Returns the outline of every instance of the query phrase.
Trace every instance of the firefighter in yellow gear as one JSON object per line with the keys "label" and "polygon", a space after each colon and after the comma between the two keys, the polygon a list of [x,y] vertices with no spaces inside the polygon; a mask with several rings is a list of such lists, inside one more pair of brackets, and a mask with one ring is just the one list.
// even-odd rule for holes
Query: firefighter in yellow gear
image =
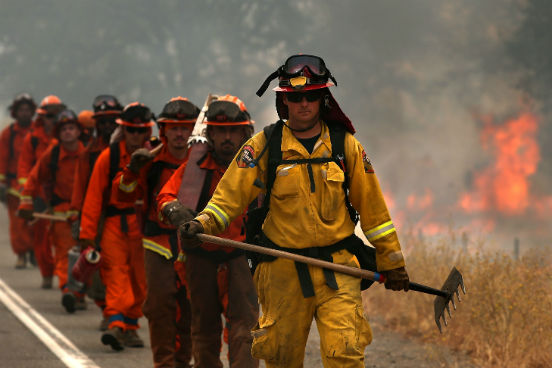
{"label": "firefighter in yellow gear", "polygon": [[[351,207],[359,213],[362,231],[376,250],[377,270],[386,277],[386,288],[408,291],[408,275],[395,228],[392,222],[372,166],[361,145],[353,136],[354,128],[329,91],[335,80],[320,57],[308,55],[294,55],[268,78],[257,94],[262,94],[272,79],[279,76],[279,87],[275,88],[277,110],[281,119],[268,138],[266,132],[260,132],[247,141],[229,167],[205,209],[192,221],[178,228],[183,242],[193,246],[196,233],[219,234],[262,192],[267,192],[268,210],[260,236],[261,245],[323,259],[352,267],[359,267],[353,251],[360,240],[354,234],[355,223]],[[281,258],[261,259],[254,276],[262,314],[253,332],[252,356],[266,360],[266,367],[302,367],[306,343],[313,317],[319,330],[322,360],[325,367],[364,367],[364,350],[372,338],[370,326],[363,313],[360,289],[360,279]],[[269,156],[261,153],[274,139],[274,133],[278,128],[281,135],[281,159],[273,173]],[[335,155],[338,145],[331,138],[337,129],[344,129],[342,154]],[[345,181],[349,190],[343,190]]]}

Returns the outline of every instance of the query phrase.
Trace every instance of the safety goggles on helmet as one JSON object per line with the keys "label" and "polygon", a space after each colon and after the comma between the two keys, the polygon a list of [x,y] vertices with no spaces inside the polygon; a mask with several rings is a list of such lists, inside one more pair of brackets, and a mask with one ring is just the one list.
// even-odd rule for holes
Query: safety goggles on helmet
{"label": "safety goggles on helmet", "polygon": [[[289,57],[286,62],[267,78],[257,92],[258,97],[262,95],[268,87],[271,81],[277,78],[279,79],[279,87],[274,90],[281,92],[291,92],[295,90],[307,89],[315,89],[328,87],[333,85],[337,85],[336,81],[329,70],[326,66],[322,58],[312,55],[304,55],[300,54]],[[331,79],[333,83],[327,81]]]}
{"label": "safety goggles on helmet", "polygon": [[59,125],[70,123],[73,123],[78,124],[78,118],[76,114],[71,110],[70,111],[69,109],[61,111],[57,117],[57,121]]}
{"label": "safety goggles on helmet", "polygon": [[206,113],[206,125],[247,125],[251,124],[250,114],[245,109],[241,109],[239,105],[233,102],[225,100],[218,100],[211,102]]}
{"label": "safety goggles on helmet", "polygon": [[171,99],[164,107],[163,110],[159,116],[158,123],[194,123],[200,113],[200,109],[195,105],[185,98],[179,96]]}
{"label": "safety goggles on helmet", "polygon": [[323,95],[323,93],[321,90],[317,89],[318,90],[311,90],[303,92],[290,92],[286,93],[286,97],[288,101],[295,103],[297,103],[301,102],[304,98],[309,102],[313,102],[321,99]]}
{"label": "safety goggles on helmet", "polygon": [[101,115],[111,114],[118,115],[124,109],[119,102],[114,96],[110,95],[98,95],[94,100],[92,104],[93,109],[96,116]]}
{"label": "safety goggles on helmet", "polygon": [[288,76],[293,76],[297,75],[302,72],[304,68],[308,69],[312,75],[322,77],[327,77],[328,71],[323,60],[320,57],[311,55],[295,55],[288,58],[282,67],[282,71]]}

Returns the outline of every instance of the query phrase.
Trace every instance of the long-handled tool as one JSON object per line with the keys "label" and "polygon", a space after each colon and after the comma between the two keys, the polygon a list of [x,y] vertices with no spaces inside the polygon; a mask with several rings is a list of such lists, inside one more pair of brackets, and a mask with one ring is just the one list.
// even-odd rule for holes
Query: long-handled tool
{"label": "long-handled tool", "polygon": [[67,217],[66,216],[50,214],[46,213],[38,212],[33,212],[33,217],[37,219],[42,219],[54,221],[60,221],[62,222],[67,221]]}
{"label": "long-handled tool", "polygon": [[[345,274],[382,283],[385,282],[385,277],[379,273],[332,263],[314,258],[304,256],[287,252],[222,238],[205,234],[197,234],[197,237],[202,241],[264,254],[276,257],[285,258],[328,269]],[[454,266],[441,289],[441,290],[413,282],[409,282],[409,289],[420,292],[437,296],[434,302],[435,320],[440,332],[442,332],[440,320],[443,319],[445,326],[448,324],[445,315],[445,308],[451,318],[449,303],[452,302],[453,308],[456,309],[456,305],[453,299],[455,293],[460,303],[459,287],[465,295],[466,292],[462,275]]]}

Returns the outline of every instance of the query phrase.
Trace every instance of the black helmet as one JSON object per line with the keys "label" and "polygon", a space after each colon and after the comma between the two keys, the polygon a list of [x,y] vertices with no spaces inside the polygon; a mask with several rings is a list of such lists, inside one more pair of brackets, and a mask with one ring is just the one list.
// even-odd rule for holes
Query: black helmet
{"label": "black helmet", "polygon": [[94,100],[92,105],[94,110],[94,118],[101,116],[111,115],[112,116],[119,116],[123,110],[123,106],[119,102],[115,96],[109,95],[98,95]]}
{"label": "black helmet", "polygon": [[138,102],[134,102],[129,104],[125,107],[121,113],[120,118],[116,119],[117,124],[125,126],[136,127],[152,127],[155,123],[155,118],[153,114],[149,108],[143,104]]}

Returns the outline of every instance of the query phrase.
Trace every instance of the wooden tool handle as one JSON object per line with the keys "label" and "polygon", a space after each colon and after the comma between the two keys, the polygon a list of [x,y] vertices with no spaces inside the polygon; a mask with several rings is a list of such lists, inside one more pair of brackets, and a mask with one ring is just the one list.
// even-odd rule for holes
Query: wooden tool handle
{"label": "wooden tool handle", "polygon": [[43,219],[55,221],[63,221],[63,222],[67,221],[67,217],[59,215],[47,214],[48,213],[33,212],[33,217],[39,219]]}
{"label": "wooden tool handle", "polygon": [[313,258],[287,252],[236,241],[205,234],[197,234],[198,238],[203,241],[225,246],[251,251],[276,257],[284,258],[328,269],[345,274],[365,279],[376,281],[380,281],[381,275],[368,270],[341,265]]}

